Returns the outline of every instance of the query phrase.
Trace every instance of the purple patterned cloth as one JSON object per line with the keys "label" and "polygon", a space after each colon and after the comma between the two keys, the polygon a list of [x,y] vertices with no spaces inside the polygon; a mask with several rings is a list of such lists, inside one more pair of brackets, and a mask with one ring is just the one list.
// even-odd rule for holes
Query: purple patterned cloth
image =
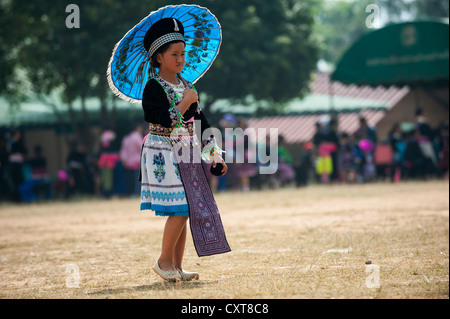
{"label": "purple patterned cloth", "polygon": [[226,238],[225,232],[215,200],[204,171],[203,165],[193,160],[193,148],[190,144],[190,160],[188,161],[178,158],[179,170],[183,183],[189,208],[189,218],[190,226],[195,248],[199,257],[225,253],[231,251]]}

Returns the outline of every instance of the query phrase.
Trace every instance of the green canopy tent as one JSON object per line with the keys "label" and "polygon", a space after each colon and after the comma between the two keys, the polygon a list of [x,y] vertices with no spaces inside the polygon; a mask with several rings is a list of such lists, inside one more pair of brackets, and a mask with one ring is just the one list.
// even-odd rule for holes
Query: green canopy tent
{"label": "green canopy tent", "polygon": [[348,84],[376,86],[381,85],[387,87],[394,85],[400,87],[404,86],[428,88],[448,87],[449,83],[449,24],[431,21],[417,21],[390,25],[367,34],[363,36],[344,54],[331,78],[333,80]]}

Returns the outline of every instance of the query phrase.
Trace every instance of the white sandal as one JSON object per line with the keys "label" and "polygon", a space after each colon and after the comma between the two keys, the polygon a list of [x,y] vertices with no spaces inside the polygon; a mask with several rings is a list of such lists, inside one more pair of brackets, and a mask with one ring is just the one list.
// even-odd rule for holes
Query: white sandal
{"label": "white sandal", "polygon": [[192,279],[199,280],[199,273],[195,272],[189,272],[181,269],[181,272],[179,269],[178,271],[181,276],[182,280],[187,281],[194,280]]}
{"label": "white sandal", "polygon": [[165,271],[161,269],[158,262],[156,262],[155,267],[154,265],[153,269],[159,276],[165,280],[170,281],[177,281],[182,280],[182,276],[181,275],[177,270],[173,270]]}

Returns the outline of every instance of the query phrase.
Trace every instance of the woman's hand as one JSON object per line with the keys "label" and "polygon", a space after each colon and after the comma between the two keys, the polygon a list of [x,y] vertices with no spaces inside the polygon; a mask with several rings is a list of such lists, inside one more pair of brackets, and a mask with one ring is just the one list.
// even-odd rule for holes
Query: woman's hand
{"label": "woman's hand", "polygon": [[219,162],[220,163],[223,165],[223,168],[221,172],[223,176],[224,175],[227,173],[228,167],[223,159],[220,155],[216,154],[212,156],[213,164],[213,168],[215,168]]}
{"label": "woman's hand", "polygon": [[194,103],[197,102],[198,102],[199,98],[198,99],[198,94],[195,90],[191,89],[187,89],[184,91],[184,95],[183,99],[184,101],[185,99],[189,106]]}
{"label": "woman's hand", "polygon": [[199,98],[198,99],[198,94],[195,90],[191,89],[187,89],[184,91],[184,95],[182,100],[177,106],[177,107],[182,115],[184,115],[188,109],[189,109],[192,104],[198,102]]}

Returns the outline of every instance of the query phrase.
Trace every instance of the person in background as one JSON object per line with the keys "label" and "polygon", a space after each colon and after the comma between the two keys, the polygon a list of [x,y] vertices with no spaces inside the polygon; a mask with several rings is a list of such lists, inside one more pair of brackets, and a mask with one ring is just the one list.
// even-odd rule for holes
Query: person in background
{"label": "person in background", "polygon": [[330,176],[330,180],[333,181],[339,181],[340,179],[340,175],[338,161],[338,151],[340,147],[340,143],[338,129],[338,121],[336,118],[332,118],[329,123],[329,125],[327,133],[327,137],[326,137],[328,141],[329,142],[335,145],[335,148],[331,151],[330,155],[332,160],[333,170]]}
{"label": "person in background", "polygon": [[355,183],[356,181],[355,151],[356,146],[353,141],[351,136],[345,132],[341,134],[339,151],[338,152],[338,162],[340,177],[340,181],[344,183]]}
{"label": "person in background", "polygon": [[114,170],[117,164],[120,160],[119,154],[118,150],[116,146],[116,134],[111,130],[105,130],[101,136],[101,146],[100,157],[97,164],[101,172],[101,190],[104,197],[108,198],[112,195],[114,187]]}
{"label": "person in background", "polygon": [[359,119],[359,127],[355,133],[354,134],[355,139],[358,144],[362,139],[366,139],[370,141],[375,145],[377,145],[378,141],[378,135],[375,127],[370,126],[367,121],[365,117],[361,116]]}
{"label": "person in background", "polygon": [[238,124],[238,128],[242,129],[242,132],[237,130],[235,145],[235,169],[239,182],[239,189],[244,192],[250,191],[250,178],[254,177],[257,173],[256,158],[256,154],[251,153],[254,148],[252,144],[256,142],[251,140],[248,135],[244,134],[247,127],[246,121],[243,119],[239,119]]}
{"label": "person in background", "polygon": [[67,199],[70,197],[71,193],[70,183],[69,176],[66,171],[67,170],[61,169],[59,170],[58,171],[57,178],[54,183],[53,188],[53,194],[54,198],[63,199]]}
{"label": "person in background", "polygon": [[[257,189],[266,189],[264,188],[274,189],[278,187],[277,173],[271,174],[262,174],[258,173],[256,177],[256,185]],[[264,139],[258,142],[258,149],[265,149],[265,154],[270,154],[270,153],[274,146],[279,141],[275,140],[275,141],[271,139],[270,134],[267,134]],[[258,153],[257,155],[257,166],[259,173],[263,169],[269,169],[273,171],[278,172],[279,167],[279,163],[266,162],[262,162]]]}
{"label": "person in background", "polygon": [[9,180],[7,176],[8,154],[7,141],[5,134],[1,133],[0,136],[0,201],[9,198],[10,193],[9,186]]}
{"label": "person in background", "polygon": [[394,125],[389,133],[389,141],[393,151],[392,177],[392,181],[396,183],[400,181],[403,174],[404,160],[404,155],[406,147],[405,135],[399,123],[394,124]]}
{"label": "person in background", "polygon": [[[218,125],[222,135],[222,142],[221,146],[227,152],[227,156],[234,157],[234,140],[233,135],[228,129],[234,129],[237,124],[237,118],[232,114],[226,113],[219,122]],[[211,188],[213,192],[220,191],[224,191],[228,189],[228,188],[232,188],[234,183],[236,172],[234,168],[234,163],[227,163],[228,167],[228,173],[219,177],[212,174],[208,168],[205,172],[209,180]]]}
{"label": "person in background", "polygon": [[405,174],[407,178],[411,179],[422,178],[426,177],[425,165],[426,167],[426,158],[421,149],[419,142],[421,135],[420,130],[416,129],[408,132],[406,142],[406,147],[404,156],[405,164]]}
{"label": "person in background", "polygon": [[295,168],[296,182],[297,187],[304,187],[308,185],[309,181],[309,176],[314,167],[313,160],[313,156],[312,151],[313,153],[314,146],[312,142],[306,142],[303,146],[303,148],[300,161],[295,164]]}
{"label": "person in background", "polygon": [[333,171],[337,169],[334,167],[333,162],[332,154],[337,152],[338,148],[338,144],[337,138],[335,132],[331,131],[330,124],[332,121],[329,116],[323,116],[319,123],[318,130],[315,135],[313,140],[318,152],[317,162],[316,167],[316,173],[320,178],[320,182],[326,184],[331,182],[331,176],[333,176]]}
{"label": "person in background", "polygon": [[320,122],[316,122],[315,125],[316,131],[313,137],[312,141],[315,146],[318,147],[322,141],[324,137],[323,138],[323,133],[321,129],[321,124]]}
{"label": "person in background", "polygon": [[[374,159],[374,153],[376,146],[378,142],[378,135],[375,127],[370,126],[367,121],[365,117],[361,116],[359,119],[359,127],[354,134],[355,142],[359,149],[359,151],[356,157],[358,162],[357,173],[357,180],[361,183],[367,180],[372,180],[376,178]],[[372,145],[371,150],[361,148],[361,145],[368,145],[370,144]]]}
{"label": "person in background", "polygon": [[23,201],[29,203],[44,198],[48,200],[52,198],[52,185],[47,169],[47,161],[43,154],[43,150],[41,145],[35,145],[34,150],[34,157],[27,161],[25,165],[29,174],[26,174],[24,183],[20,187],[20,191]]}
{"label": "person in background", "polygon": [[284,136],[280,135],[278,141],[278,153],[279,157],[278,162],[279,167],[278,172],[278,176],[281,186],[285,185],[295,180],[295,171],[293,168],[293,160],[290,154],[287,149],[285,140]]}
{"label": "person in background", "polygon": [[70,195],[77,194],[86,194],[90,193],[90,191],[94,184],[91,179],[87,153],[86,151],[86,147],[82,145],[78,145],[77,141],[73,141],[70,146],[70,151],[67,158],[66,163],[66,169],[68,174],[70,189],[69,191]]}
{"label": "person in background", "polygon": [[44,195],[46,199],[51,199],[52,195],[52,186],[49,174],[47,167],[47,160],[43,154],[43,150],[42,146],[38,144],[34,148],[34,157],[28,162],[31,168],[31,179],[36,182],[35,191],[40,195]]}
{"label": "person in background", "polygon": [[423,167],[425,175],[428,177],[436,173],[436,170],[438,166],[438,161],[435,154],[434,148],[432,143],[434,139],[434,133],[429,124],[425,112],[422,108],[418,108],[415,113],[416,119],[415,127],[418,132],[417,141],[423,153],[425,162]]}
{"label": "person in background", "polygon": [[319,147],[322,142],[324,139],[323,131],[321,128],[322,125],[320,121],[319,121],[315,123],[315,125],[316,131],[312,139],[312,142],[314,147],[313,152],[315,164],[315,178],[316,182],[321,182],[321,176],[317,171],[317,165],[319,161]]}
{"label": "person in background", "polygon": [[448,180],[449,176],[449,125],[447,124],[442,124],[440,128],[440,134],[439,159],[440,159],[439,163],[439,167],[441,171],[442,176],[446,179]]}
{"label": "person in background", "polygon": [[21,197],[19,188],[21,184],[26,180],[23,173],[23,168],[25,161],[27,152],[24,146],[22,135],[22,133],[18,130],[12,133],[12,142],[9,155],[9,171],[12,184],[12,192],[11,197],[12,201],[17,202],[21,202]]}
{"label": "person in background", "polygon": [[125,174],[126,185],[127,185],[126,191],[126,195],[139,195],[141,186],[139,180],[140,166],[141,156],[141,152],[143,140],[143,133],[144,131],[142,125],[136,125],[132,131],[127,135],[123,138],[120,151],[120,159],[124,168]]}
{"label": "person in background", "polygon": [[31,170],[31,178],[35,180],[39,180],[46,179],[50,176],[48,176],[47,165],[47,161],[45,157],[43,155],[43,149],[41,145],[35,145],[34,150],[34,157],[28,161],[29,166],[30,164]]}

